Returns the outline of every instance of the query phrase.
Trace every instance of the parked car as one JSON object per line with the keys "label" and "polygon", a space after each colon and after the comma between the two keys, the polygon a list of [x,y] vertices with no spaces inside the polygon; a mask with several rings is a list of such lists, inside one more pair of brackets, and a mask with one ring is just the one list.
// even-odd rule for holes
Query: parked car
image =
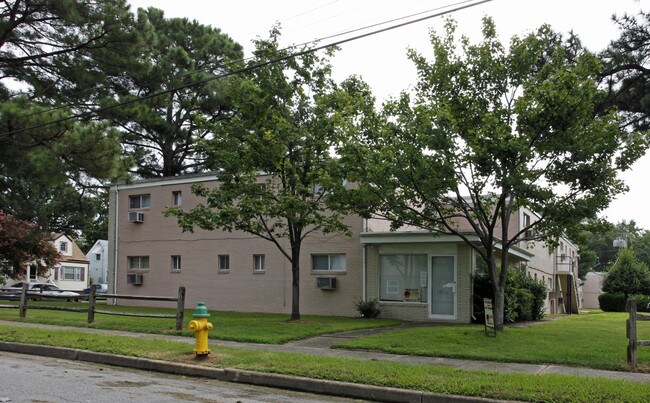
{"label": "parked car", "polygon": [[[98,284],[97,283],[96,293],[100,293],[105,294],[108,292],[108,284],[102,283]],[[90,292],[90,287],[85,289],[81,292],[84,295],[88,295]]]}
{"label": "parked car", "polygon": [[[28,282],[28,291],[39,294],[38,296],[30,295],[31,299],[48,300],[47,296],[65,296],[67,301],[77,301],[81,295],[75,292],[62,290],[54,284],[35,282]],[[9,286],[3,287],[4,292],[20,294],[23,286],[24,282],[19,282]],[[49,298],[52,300],[60,300],[64,298]]]}

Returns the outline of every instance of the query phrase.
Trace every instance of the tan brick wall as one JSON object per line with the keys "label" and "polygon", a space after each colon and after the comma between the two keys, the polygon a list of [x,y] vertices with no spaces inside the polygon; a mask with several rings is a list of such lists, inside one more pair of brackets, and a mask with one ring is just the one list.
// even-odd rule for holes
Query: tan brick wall
{"label": "tan brick wall", "polygon": [[[118,248],[117,277],[117,293],[128,294],[175,296],[179,286],[186,286],[186,307],[193,307],[197,301],[204,301],[209,309],[233,311],[290,313],[292,295],[291,284],[292,280],[291,265],[273,243],[243,232],[204,231],[199,229],[184,233],[179,229],[175,218],[165,218],[162,213],[172,202],[172,191],[182,191],[182,207],[187,210],[199,202],[191,193],[189,183],[167,183],[163,181],[152,186],[122,189],[111,195],[118,208],[112,212],[117,220],[119,235],[116,242],[114,236],[108,236]],[[354,302],[361,297],[362,277],[362,248],[359,238],[362,218],[354,216],[346,220],[355,236],[313,234],[304,241],[301,253],[300,294],[301,314],[338,315],[357,316]],[[315,272],[311,270],[311,253],[346,254],[346,272]],[[150,270],[140,272],[144,277],[143,285],[138,286],[127,284],[127,273],[137,273],[128,269],[128,256],[150,256]],[[128,223],[129,201],[129,195],[150,194],[151,207],[137,210],[144,213],[144,223]],[[331,277],[337,278],[337,289],[324,291],[316,288],[316,277]],[[253,271],[253,254],[265,254],[265,271],[261,273]],[[218,255],[230,255],[230,269],[227,273],[218,270]],[[174,254],[181,256],[181,272],[172,271],[171,258]],[[170,306],[170,303],[139,302],[123,300],[119,304],[133,304]],[[288,241],[283,244],[288,248]]]}

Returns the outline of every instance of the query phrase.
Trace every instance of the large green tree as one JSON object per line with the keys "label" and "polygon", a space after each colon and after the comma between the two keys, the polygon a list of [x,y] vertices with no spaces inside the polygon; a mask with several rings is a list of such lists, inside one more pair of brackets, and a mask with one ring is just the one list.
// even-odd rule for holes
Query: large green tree
{"label": "large green tree", "polygon": [[[179,225],[185,230],[191,230],[195,227],[208,230],[244,231],[272,242],[290,263],[292,272],[292,320],[300,320],[300,260],[303,241],[313,233],[348,233],[343,211],[332,199],[333,191],[341,192],[343,177],[338,175],[330,149],[333,145],[334,124],[332,105],[337,90],[330,77],[330,68],[325,57],[310,52],[290,59],[288,51],[278,48],[278,30],[273,30],[270,40],[256,40],[255,58],[249,64],[250,70],[236,92],[235,103],[237,114],[234,118],[215,127],[215,139],[204,142],[204,148],[220,182],[218,188],[208,188],[202,185],[195,185],[192,191],[206,201],[187,212],[177,208],[169,210],[166,214],[178,216]],[[288,58],[281,62],[272,62],[277,58]]]}
{"label": "large green tree", "polygon": [[623,293],[626,300],[630,295],[637,294],[643,294],[650,295],[650,271],[647,265],[637,259],[632,249],[624,248],[619,253],[616,261],[605,277],[602,284],[602,288],[604,292],[613,293]]}
{"label": "large green tree", "polygon": [[138,9],[139,20],[148,34],[149,43],[141,49],[140,63],[120,76],[118,101],[128,101],[158,93],[165,94],[115,109],[102,115],[110,119],[123,133],[122,143],[126,154],[134,158],[136,163],[134,173],[143,178],[178,175],[205,170],[205,160],[196,148],[197,141],[211,137],[211,127],[218,121],[231,118],[235,113],[231,99],[234,78],[223,78],[190,85],[238,69],[243,56],[242,47],[218,29],[181,18],[165,18],[161,9]]}
{"label": "large green tree", "polygon": [[[605,208],[613,196],[626,189],[616,173],[627,168],[643,154],[645,144],[638,135],[621,131],[614,113],[595,114],[596,106],[602,98],[595,79],[601,67],[598,58],[582,50],[574,36],[565,42],[546,25],[524,38],[513,37],[507,49],[499,42],[492,19],[486,18],[483,23],[483,41],[474,45],[464,36],[459,42],[455,35],[456,23],[447,21],[445,36],[431,32],[432,61],[414,51],[408,52],[417,67],[419,80],[413,98],[406,93],[385,105],[382,117],[374,122],[360,118],[358,128],[342,143],[340,154],[352,180],[360,184],[352,198],[365,209],[391,220],[394,227],[409,224],[440,234],[454,234],[467,243],[487,266],[494,296],[496,327],[503,327],[504,300],[510,249],[526,238],[528,230],[535,230],[535,239],[553,242],[569,227]],[[512,230],[511,217],[521,208],[529,208],[540,216],[527,225]]]}
{"label": "large green tree", "polygon": [[637,130],[647,130],[650,126],[650,66],[648,62],[650,55],[650,12],[640,11],[637,16],[628,14],[613,17],[620,30],[620,36],[611,42],[601,55],[604,61],[604,66],[600,75],[607,88],[608,92],[601,105],[603,109],[613,106],[617,107],[625,118],[624,123],[632,129]]}
{"label": "large green tree", "polygon": [[[617,224],[614,224],[602,219],[584,221],[568,232],[570,237],[580,248],[579,276],[583,278],[588,271],[607,271],[615,261],[621,248],[626,246],[634,249],[638,256],[643,256],[643,261],[648,258],[647,253],[650,247],[650,238],[645,230],[639,228],[634,220],[628,221],[623,220]],[[620,244],[621,239],[625,244]]]}
{"label": "large green tree", "polygon": [[[130,6],[126,0],[89,1],[73,0],[16,0],[1,2],[0,10],[0,76],[3,98],[20,93],[27,93],[30,99],[50,104],[59,101],[78,105],[89,102],[102,94],[107,77],[116,77],[128,68],[140,43],[141,36],[135,28],[136,24],[130,11]],[[15,83],[22,84],[17,91]]]}
{"label": "large green tree", "polygon": [[[103,193],[102,181],[122,177],[125,171],[120,155],[119,133],[104,122],[94,122],[86,121],[47,126],[37,130],[29,130],[4,142],[0,149],[0,209],[12,213],[19,219],[38,224],[40,230],[59,232],[74,236],[97,227],[93,219],[98,215],[96,197]],[[55,119],[64,115],[64,111],[53,111],[25,118],[30,111],[39,112],[45,110],[24,99],[21,103],[14,101],[0,105],[0,131],[10,130],[13,125],[14,118],[25,124],[39,122],[48,117]],[[21,110],[15,107],[19,104],[25,105]]]}
{"label": "large green tree", "polygon": [[57,122],[75,113],[92,110],[103,99],[114,91],[121,75],[132,66],[143,38],[125,0],[93,2],[84,1],[18,0],[2,2],[0,6],[0,153],[0,208],[15,213],[17,217],[38,224],[42,231],[52,230],[72,234],[89,227],[89,218],[94,216],[94,199],[88,195],[100,191],[101,181],[113,179],[121,175],[124,165],[120,158],[119,133],[103,121],[90,118]]}

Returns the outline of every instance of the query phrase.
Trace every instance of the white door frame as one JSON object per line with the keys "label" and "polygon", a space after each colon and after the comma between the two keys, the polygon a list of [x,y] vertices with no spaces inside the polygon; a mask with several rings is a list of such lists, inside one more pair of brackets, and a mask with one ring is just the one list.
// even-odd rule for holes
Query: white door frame
{"label": "white door frame", "polygon": [[[445,254],[429,254],[428,259],[428,282],[429,286],[427,300],[428,298],[428,316],[430,319],[449,320],[457,320],[458,304],[458,292],[457,287],[458,283],[457,281],[458,273],[457,262],[458,260],[457,255]],[[454,282],[453,301],[453,315],[440,315],[432,314],[433,297],[431,294],[433,291],[433,257],[452,257],[453,259]]]}

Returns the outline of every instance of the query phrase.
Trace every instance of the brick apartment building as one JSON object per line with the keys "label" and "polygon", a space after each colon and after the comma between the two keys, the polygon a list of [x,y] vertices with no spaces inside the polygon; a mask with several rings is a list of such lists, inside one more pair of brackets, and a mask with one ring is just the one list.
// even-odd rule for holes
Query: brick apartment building
{"label": "brick apartment building", "polygon": [[[109,249],[108,283],[110,289],[120,294],[175,295],[179,286],[186,286],[188,307],[203,300],[210,310],[291,313],[291,265],[271,242],[243,232],[204,231],[182,232],[174,217],[163,217],[166,207],[175,206],[190,209],[200,202],[191,192],[192,183],[202,182],[209,186],[217,186],[216,177],[203,174],[113,185],[110,192]],[[413,228],[390,232],[386,222],[378,219],[366,220],[350,214],[345,220],[352,233],[351,237],[338,234],[312,234],[303,243],[300,265],[300,310],[304,314],[356,316],[355,302],[363,298],[380,300],[383,316],[418,321],[436,320],[448,322],[470,323],[472,315],[472,274],[476,267],[476,257],[470,247],[457,237],[447,236],[434,237],[431,233]],[[563,239],[564,252],[549,250],[541,244],[525,243],[511,250],[513,265],[549,284],[548,312],[575,311],[568,303],[574,295],[577,265],[560,266],[560,256],[577,260],[577,247]],[[535,216],[530,213],[518,212],[514,225],[523,225],[524,220]]]}

